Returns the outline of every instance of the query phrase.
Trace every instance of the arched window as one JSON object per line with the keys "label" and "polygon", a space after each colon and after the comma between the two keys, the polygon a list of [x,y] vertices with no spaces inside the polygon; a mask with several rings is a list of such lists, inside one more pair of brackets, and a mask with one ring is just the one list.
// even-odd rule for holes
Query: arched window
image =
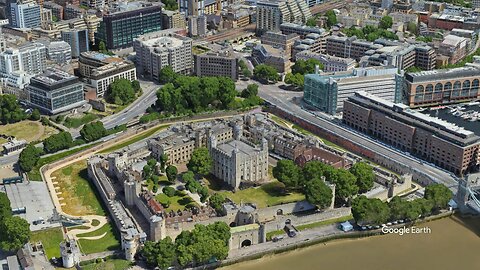
{"label": "arched window", "polygon": [[426,87],[426,91],[424,92],[429,93],[433,92],[433,85],[432,84],[428,84]]}
{"label": "arched window", "polygon": [[465,80],[463,83],[463,90],[469,90],[470,86],[470,80]]}
{"label": "arched window", "polygon": [[423,85],[418,85],[416,88],[416,93],[419,93],[424,91],[424,89]]}
{"label": "arched window", "polygon": [[443,89],[443,85],[441,83],[437,83],[435,86],[435,92],[441,92]]}
{"label": "arched window", "polygon": [[461,83],[458,81],[456,81],[453,86],[453,89],[456,90],[460,90],[461,86]]}
{"label": "arched window", "polygon": [[452,89],[452,83],[448,82],[446,84],[445,82],[444,89],[446,91],[448,91]]}

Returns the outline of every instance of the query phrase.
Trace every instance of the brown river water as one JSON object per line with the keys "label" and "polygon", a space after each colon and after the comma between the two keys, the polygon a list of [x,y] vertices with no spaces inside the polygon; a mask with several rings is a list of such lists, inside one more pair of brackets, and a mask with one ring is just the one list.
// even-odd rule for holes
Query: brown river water
{"label": "brown river water", "polygon": [[359,239],[339,240],[316,245],[293,251],[270,256],[256,260],[241,263],[222,268],[224,270],[309,270],[313,269],[344,270],[349,269],[364,270],[415,270],[419,269],[450,270],[480,270],[480,218],[461,219],[457,217],[449,217],[417,225],[418,228],[428,227],[429,229],[423,229],[416,234],[408,233],[401,236],[397,234],[389,234]]}

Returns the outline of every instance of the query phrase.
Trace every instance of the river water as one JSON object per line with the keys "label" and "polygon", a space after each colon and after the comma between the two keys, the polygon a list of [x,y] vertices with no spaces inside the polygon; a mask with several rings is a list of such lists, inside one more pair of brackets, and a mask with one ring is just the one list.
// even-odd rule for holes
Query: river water
{"label": "river water", "polygon": [[450,217],[418,225],[418,228],[429,227],[430,234],[427,229],[422,229],[422,233],[401,235],[395,234],[389,234],[365,238],[348,240],[339,240],[309,247],[256,260],[233,265],[222,269],[225,270],[310,270],[315,269],[344,270],[348,269],[369,270],[403,270],[408,269],[461,270],[480,269],[480,219],[462,219],[455,217]]}

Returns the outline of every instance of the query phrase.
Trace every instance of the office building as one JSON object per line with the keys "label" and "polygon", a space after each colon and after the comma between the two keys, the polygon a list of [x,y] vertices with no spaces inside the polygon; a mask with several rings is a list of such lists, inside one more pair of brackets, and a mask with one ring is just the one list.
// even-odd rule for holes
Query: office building
{"label": "office building", "polygon": [[115,7],[109,13],[105,14],[96,34],[96,42],[104,41],[108,49],[115,49],[131,47],[133,43],[133,40],[139,36],[162,29],[161,7],[158,3],[138,2],[130,2],[126,3],[117,3]]}
{"label": "office building", "polygon": [[85,9],[75,5],[67,4],[64,9],[64,13],[65,19],[66,20],[83,17],[82,16],[87,12]]}
{"label": "office building", "polygon": [[63,41],[53,41],[46,45],[47,51],[47,58],[52,61],[53,61],[59,65],[62,65],[70,63],[72,58],[71,53],[71,48],[70,46],[67,42]]}
{"label": "office building", "polygon": [[69,30],[62,31],[61,34],[62,40],[66,42],[70,45],[71,49],[71,53],[72,57],[77,58],[79,57],[82,52],[90,51],[89,50],[89,39],[88,30],[86,29],[67,29]]}
{"label": "office building", "polygon": [[130,81],[133,81],[137,79],[135,65],[131,62],[115,56],[111,56],[96,52],[91,51],[81,53],[79,60],[79,68],[80,76],[91,86],[96,90],[96,97],[103,97],[109,86],[113,82],[117,79],[126,79]]}
{"label": "office building", "polygon": [[296,60],[302,60],[315,59],[320,61],[324,66],[323,71],[326,72],[340,72],[352,70],[356,67],[357,63],[354,59],[348,58],[342,58],[323,54],[313,53],[309,51],[303,51],[296,54],[295,57]]}
{"label": "office building", "polygon": [[186,20],[185,16],[181,13],[177,11],[162,10],[162,29],[167,29],[176,28],[185,29],[186,27]]}
{"label": "office building", "polygon": [[261,43],[267,45],[269,45],[276,48],[281,48],[290,56],[292,55],[292,51],[295,41],[299,39],[299,36],[296,34],[284,34],[280,32],[269,32],[271,31],[267,32],[261,36]]}
{"label": "office building", "polygon": [[448,58],[448,64],[455,64],[462,60],[467,54],[469,50],[471,42],[472,41],[467,38],[449,34],[451,35],[444,36],[444,40],[440,44],[437,51],[437,55],[444,56]]}
{"label": "office building", "polygon": [[222,10],[222,6],[227,4],[227,1],[223,0],[178,0],[179,7],[179,11],[187,16],[200,16],[212,14],[216,14]]}
{"label": "office building", "polygon": [[399,102],[401,99],[401,93],[403,80],[403,76],[397,74],[398,68],[359,68],[350,71],[330,74],[311,74],[305,75],[304,88],[304,100],[310,105],[322,111],[330,114],[334,114],[342,112],[343,104],[348,98],[358,91],[363,91],[377,96],[391,102]]}
{"label": "office building", "polygon": [[30,83],[27,87],[27,91],[29,95],[29,104],[49,114],[55,114],[81,106],[85,103],[84,96],[83,85],[76,76],[71,75],[58,69],[48,68],[45,72],[30,79]]}
{"label": "office building", "polygon": [[43,7],[51,10],[52,11],[52,15],[57,21],[65,19],[64,18],[63,16],[64,10],[63,6],[60,5],[54,2],[44,2],[44,3]]}
{"label": "office building", "polygon": [[189,16],[188,19],[188,32],[189,36],[194,37],[199,36],[201,37],[206,36],[207,32],[207,17],[202,15],[200,16]]}
{"label": "office building", "polygon": [[195,74],[200,77],[205,76],[217,76],[228,77],[234,80],[238,80],[238,59],[234,56],[232,51],[227,49],[228,50],[222,50],[215,52],[208,52],[203,54],[195,55],[194,59],[195,61]]}
{"label": "office building", "polygon": [[290,60],[290,56],[286,52],[280,48],[275,48],[269,45],[259,44],[253,48],[252,53],[252,62],[256,65],[261,64],[265,64],[273,67],[280,73],[286,73],[290,72],[291,66],[292,64]]}
{"label": "office building", "polygon": [[408,73],[405,76],[405,95],[407,100],[407,104],[411,107],[433,106],[435,105],[469,101],[479,99],[479,91],[480,69],[473,67],[460,67],[462,68],[445,69]]}
{"label": "office building", "polygon": [[158,80],[158,76],[161,69],[169,65],[175,72],[183,74],[190,74],[193,68],[192,45],[192,39],[182,36],[176,34],[172,31],[168,30],[164,30],[151,33],[137,37],[134,41],[134,50],[136,53],[136,64],[139,71],[152,79]]}
{"label": "office building", "polygon": [[47,57],[45,44],[37,43],[26,43],[16,48],[7,48],[4,52],[0,53],[0,75],[5,76],[14,72],[24,72],[33,75],[38,74],[44,71],[46,67],[46,61]]}
{"label": "office building", "polygon": [[427,161],[458,175],[462,175],[477,167],[479,163],[478,157],[480,145],[480,138],[472,132],[448,122],[414,111],[404,104],[395,104],[364,92],[358,92],[345,101],[343,113],[343,122],[353,128],[383,141],[403,151],[407,151]]}
{"label": "office building", "polygon": [[309,34],[317,34],[324,38],[328,37],[330,34],[329,32],[322,28],[305,26],[305,25],[293,23],[287,23],[282,23],[280,26],[280,31],[284,34],[296,34],[300,36],[301,38],[305,38]]}
{"label": "office building", "polygon": [[261,1],[257,1],[256,28],[257,33],[261,34],[267,31],[280,31],[280,25],[283,23],[293,22],[301,24],[304,24],[311,16],[310,10],[304,0],[263,0]]}
{"label": "office building", "polygon": [[28,3],[24,4],[18,3],[10,3],[10,17],[11,15],[10,25],[15,28],[37,28],[41,26],[41,17],[40,6],[34,3]]}

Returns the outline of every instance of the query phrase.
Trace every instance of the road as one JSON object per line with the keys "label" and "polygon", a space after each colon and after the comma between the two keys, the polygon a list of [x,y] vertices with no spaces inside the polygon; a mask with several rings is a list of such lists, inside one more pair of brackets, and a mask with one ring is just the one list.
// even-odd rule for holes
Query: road
{"label": "road", "polygon": [[[161,87],[161,85],[151,81],[149,81],[139,78],[139,81],[143,91],[142,95],[138,98],[131,104],[119,113],[103,118],[99,121],[103,122],[106,129],[110,129],[116,126],[120,125],[125,124],[131,121],[145,113],[148,107],[155,103],[156,99],[156,90]],[[9,155],[0,157],[0,166],[6,166],[17,162],[19,157],[20,152],[16,152]],[[81,137],[79,130],[71,130],[70,132],[73,138]],[[36,146],[41,146],[40,144]]]}
{"label": "road", "polygon": [[[457,185],[457,180],[451,173],[437,167],[431,165],[414,157],[392,148],[382,143],[350,129],[348,129],[342,125],[329,119],[322,118],[312,113],[301,108],[298,102],[294,102],[294,99],[299,99],[303,96],[303,92],[291,92],[280,89],[278,85],[261,85],[259,88],[259,96],[268,102],[302,119],[325,129],[329,130],[333,133],[354,143],[362,146],[376,153],[384,156],[408,167],[420,174],[426,175],[436,182],[445,184],[447,186],[456,189]],[[245,88],[252,81],[238,81],[237,88]]]}

